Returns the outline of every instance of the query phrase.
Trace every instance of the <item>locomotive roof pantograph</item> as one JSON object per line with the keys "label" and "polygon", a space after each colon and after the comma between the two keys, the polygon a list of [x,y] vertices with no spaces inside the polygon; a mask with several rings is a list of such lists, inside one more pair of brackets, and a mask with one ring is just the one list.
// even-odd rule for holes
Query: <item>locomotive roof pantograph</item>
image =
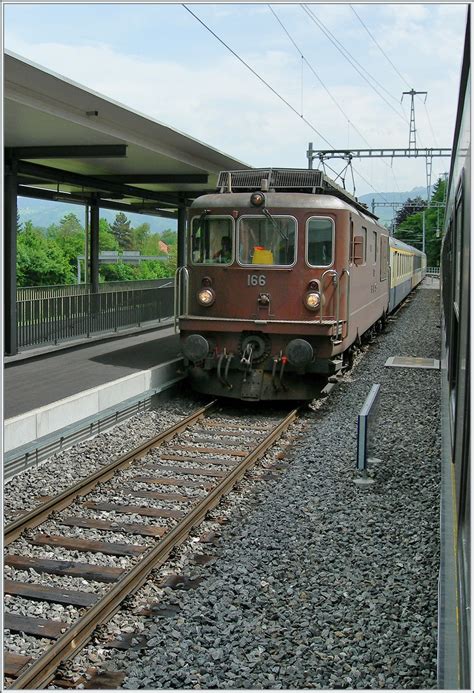
{"label": "locomotive roof pantograph", "polygon": [[259,191],[266,192],[296,192],[329,195],[335,196],[347,202],[375,220],[379,218],[369,210],[366,205],[360,202],[352,195],[319,170],[305,169],[278,169],[269,168],[264,169],[221,171],[218,178],[217,189],[220,193],[247,192]]}

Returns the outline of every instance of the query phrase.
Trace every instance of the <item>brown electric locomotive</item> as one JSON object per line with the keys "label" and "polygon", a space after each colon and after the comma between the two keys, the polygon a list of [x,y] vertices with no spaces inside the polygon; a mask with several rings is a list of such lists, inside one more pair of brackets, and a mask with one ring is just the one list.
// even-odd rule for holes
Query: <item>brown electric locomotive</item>
{"label": "brown electric locomotive", "polygon": [[246,400],[311,399],[316,393],[316,382],[340,371],[354,344],[377,323],[385,319],[389,303],[389,240],[387,231],[368,210],[353,197],[318,170],[268,169],[220,173],[217,192],[199,197],[191,205],[188,225],[186,266],[178,269],[176,298],[182,350],[192,387],[200,392]]}

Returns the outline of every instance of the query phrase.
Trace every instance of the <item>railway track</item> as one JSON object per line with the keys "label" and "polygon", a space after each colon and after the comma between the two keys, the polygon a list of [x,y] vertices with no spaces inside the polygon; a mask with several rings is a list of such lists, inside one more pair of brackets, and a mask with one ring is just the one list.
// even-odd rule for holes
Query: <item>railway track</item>
{"label": "railway track", "polygon": [[[120,607],[121,602],[143,584],[152,570],[162,565],[175,547],[179,545],[271,446],[297,417],[297,408],[276,422],[250,425],[219,411],[216,402],[212,402],[183,420],[7,525],[4,534],[4,545],[8,547],[4,563],[13,572],[5,582],[4,593],[28,602],[66,605],[73,614],[72,622],[21,614],[5,609],[4,626],[11,634],[20,633],[29,638],[39,638],[39,645],[33,649],[36,656],[8,651],[4,654],[5,687],[15,689],[44,687],[52,680],[59,665],[76,654],[90,638],[98,625],[107,621]],[[62,576],[81,578],[82,589],[63,589],[60,584]],[[50,577],[47,585],[36,574]]]}

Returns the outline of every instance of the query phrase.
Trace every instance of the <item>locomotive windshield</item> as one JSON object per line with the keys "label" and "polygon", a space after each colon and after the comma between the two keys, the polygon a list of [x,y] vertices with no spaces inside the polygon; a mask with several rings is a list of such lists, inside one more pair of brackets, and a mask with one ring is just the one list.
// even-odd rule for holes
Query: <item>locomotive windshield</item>
{"label": "locomotive windshield", "polygon": [[193,264],[231,264],[233,257],[233,219],[226,217],[203,216],[199,217],[194,217],[192,221],[191,246],[191,256]]}
{"label": "locomotive windshield", "polygon": [[243,217],[239,220],[239,260],[241,264],[248,265],[256,264],[263,265],[289,266],[295,262],[295,248],[296,222],[293,217],[269,216]]}

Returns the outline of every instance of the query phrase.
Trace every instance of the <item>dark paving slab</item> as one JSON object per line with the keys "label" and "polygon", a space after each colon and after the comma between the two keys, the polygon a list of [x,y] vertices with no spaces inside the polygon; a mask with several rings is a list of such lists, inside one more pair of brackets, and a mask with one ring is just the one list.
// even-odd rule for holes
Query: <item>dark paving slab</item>
{"label": "dark paving slab", "polygon": [[179,339],[172,328],[167,328],[92,344],[87,344],[22,361],[14,362],[6,365],[3,373],[4,393],[4,418],[8,419],[83,391],[115,380],[141,370],[145,370],[175,358],[180,354]]}

